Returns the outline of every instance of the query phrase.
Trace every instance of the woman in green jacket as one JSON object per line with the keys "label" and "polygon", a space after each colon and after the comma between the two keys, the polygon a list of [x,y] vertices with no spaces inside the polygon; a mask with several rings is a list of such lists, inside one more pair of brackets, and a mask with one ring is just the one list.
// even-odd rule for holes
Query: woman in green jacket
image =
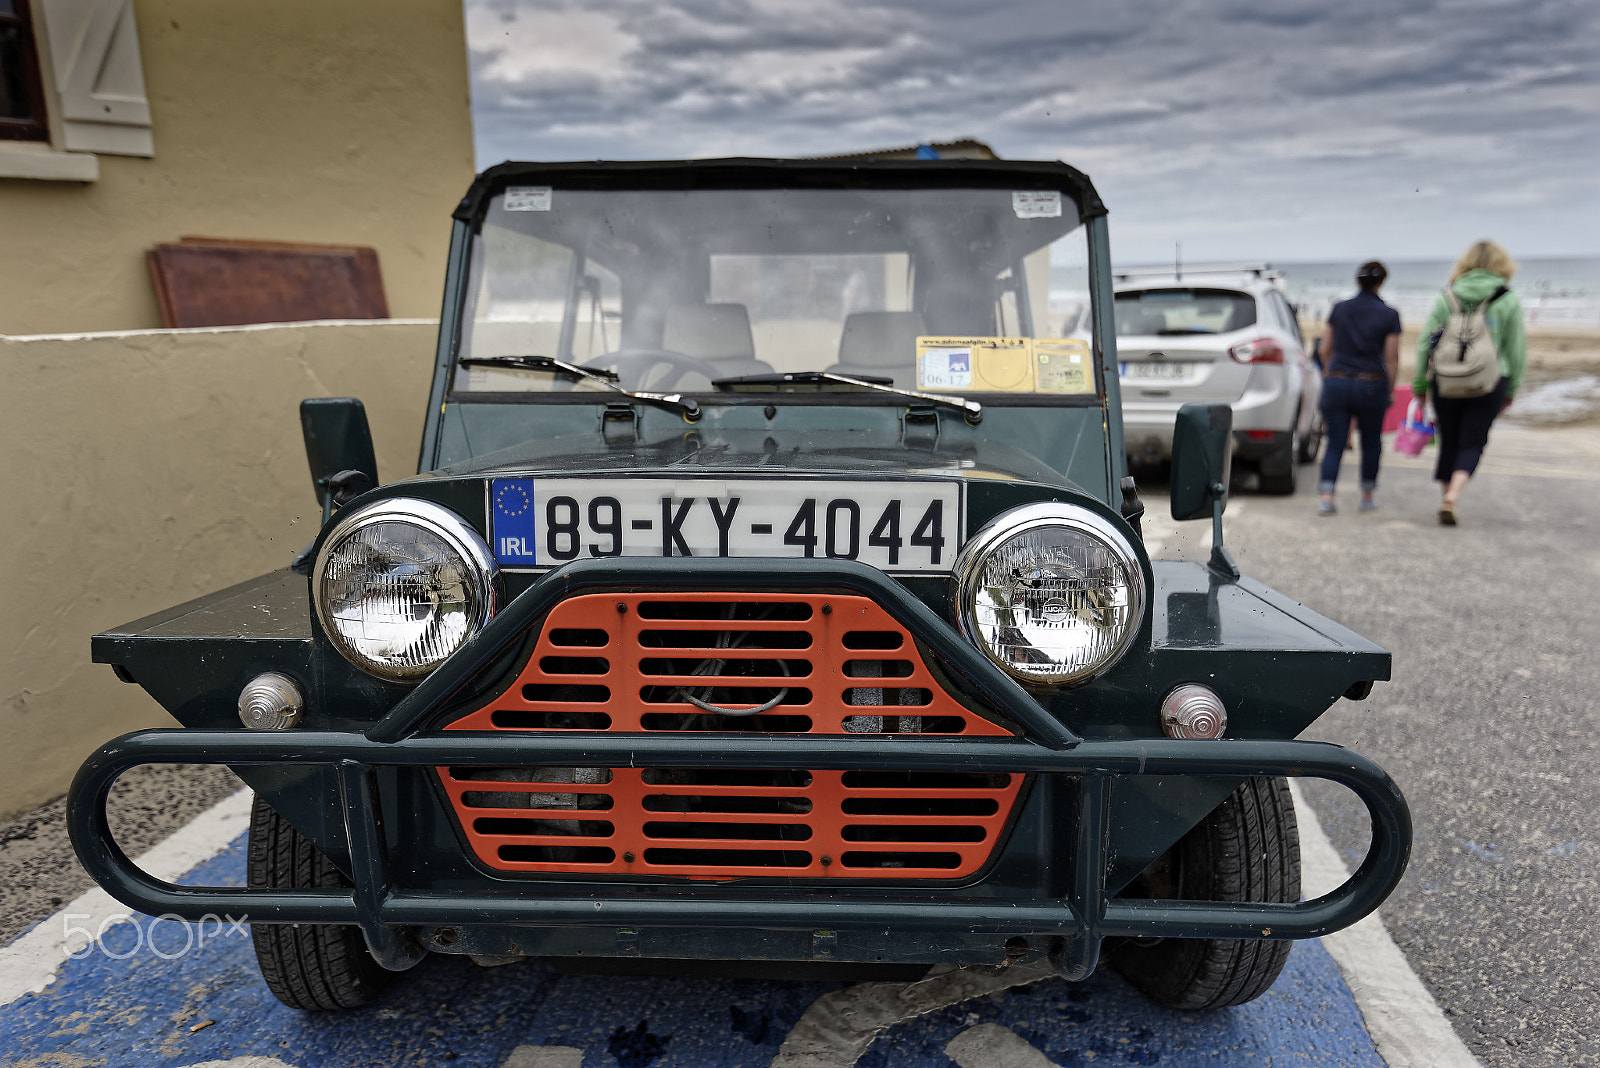
{"label": "woman in green jacket", "polygon": [[[1501,376],[1491,393],[1474,398],[1445,398],[1434,388],[1432,398],[1438,425],[1438,460],[1434,476],[1443,490],[1437,517],[1440,524],[1453,526],[1457,524],[1456,507],[1462,492],[1478,465],[1494,418],[1510,405],[1522,382],[1526,361],[1523,313],[1517,293],[1506,291],[1488,307],[1485,319],[1494,340]],[[1483,240],[1472,245],[1455,264],[1449,286],[1464,309],[1472,310],[1508,284],[1517,267],[1505,250],[1494,242]],[[1424,397],[1432,383],[1429,371],[1431,341],[1449,318],[1449,304],[1441,294],[1419,336],[1413,394]]]}

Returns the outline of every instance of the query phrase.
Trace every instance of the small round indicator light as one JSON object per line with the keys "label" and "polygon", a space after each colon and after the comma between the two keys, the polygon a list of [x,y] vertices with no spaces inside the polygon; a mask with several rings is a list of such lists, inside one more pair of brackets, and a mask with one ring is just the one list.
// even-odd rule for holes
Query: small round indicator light
{"label": "small round indicator light", "polygon": [[279,730],[292,728],[299,723],[304,710],[304,700],[295,682],[286,676],[275,672],[268,672],[255,677],[241,692],[238,702],[238,714],[244,727],[251,730]]}
{"label": "small round indicator light", "polygon": [[1226,710],[1221,698],[1210,688],[1200,684],[1185,684],[1174,689],[1164,700],[1161,707],[1161,724],[1164,732],[1170,737],[1180,739],[1218,739],[1224,734],[1227,723]]}

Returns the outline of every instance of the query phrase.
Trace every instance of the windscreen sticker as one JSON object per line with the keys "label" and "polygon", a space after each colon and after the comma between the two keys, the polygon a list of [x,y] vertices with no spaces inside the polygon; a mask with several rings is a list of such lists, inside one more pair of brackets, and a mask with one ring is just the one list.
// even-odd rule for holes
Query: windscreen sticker
{"label": "windscreen sticker", "polygon": [[505,211],[551,211],[552,187],[544,186],[510,186],[505,190],[503,205]]}
{"label": "windscreen sticker", "polygon": [[1037,392],[1044,393],[1094,393],[1094,379],[1088,342],[1079,339],[1034,339],[1033,344],[1033,360]]}
{"label": "windscreen sticker", "polygon": [[1061,192],[1054,190],[1039,190],[1035,191],[1013,191],[1012,202],[1015,215],[1020,219],[1043,218],[1059,218],[1062,214]]}
{"label": "windscreen sticker", "polygon": [[917,388],[932,391],[965,390],[983,392],[1093,393],[1094,381],[1088,343],[1080,339],[1038,339],[1014,337],[944,337],[926,336],[917,338]]}
{"label": "windscreen sticker", "polygon": [[971,367],[972,351],[970,347],[954,348],[935,348],[919,353],[919,387],[929,389],[970,389],[972,381]]}

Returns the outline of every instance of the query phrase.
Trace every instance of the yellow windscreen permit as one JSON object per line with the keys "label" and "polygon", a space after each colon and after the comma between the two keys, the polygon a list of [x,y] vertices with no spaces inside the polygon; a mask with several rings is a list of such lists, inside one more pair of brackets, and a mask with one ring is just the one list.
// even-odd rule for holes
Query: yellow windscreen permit
{"label": "yellow windscreen permit", "polygon": [[917,339],[917,388],[928,391],[1093,393],[1094,381],[1087,342],[1076,339],[1033,339],[1029,338],[924,336]]}
{"label": "yellow windscreen permit", "polygon": [[1088,394],[1094,392],[1095,386],[1092,362],[1088,343],[1080,339],[1035,339],[1032,343],[1032,352],[1036,391],[1042,393]]}
{"label": "yellow windscreen permit", "polygon": [[1032,390],[1031,343],[1027,338],[922,336],[917,339],[918,388],[925,390],[992,392],[1024,392]]}

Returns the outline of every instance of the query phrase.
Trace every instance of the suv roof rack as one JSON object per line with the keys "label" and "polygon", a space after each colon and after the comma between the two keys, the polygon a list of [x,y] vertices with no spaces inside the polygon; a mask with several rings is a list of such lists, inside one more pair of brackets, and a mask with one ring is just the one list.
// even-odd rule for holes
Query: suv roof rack
{"label": "suv roof rack", "polygon": [[1180,279],[1186,274],[1246,274],[1269,280],[1280,280],[1284,277],[1281,272],[1267,263],[1241,263],[1237,264],[1176,265],[1169,267],[1159,267],[1155,266],[1112,270],[1113,278],[1120,281],[1141,277],[1161,277],[1174,276]]}

